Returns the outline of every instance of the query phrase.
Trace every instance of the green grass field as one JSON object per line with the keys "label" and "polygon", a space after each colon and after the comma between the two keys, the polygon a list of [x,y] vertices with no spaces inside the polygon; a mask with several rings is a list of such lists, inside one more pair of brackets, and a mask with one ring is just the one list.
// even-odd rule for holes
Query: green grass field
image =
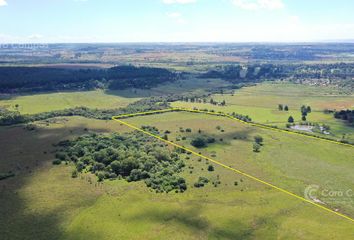
{"label": "green grass field", "polygon": [[[32,114],[51,111],[56,110],[60,110],[82,106],[95,109],[95,108],[102,109],[114,109],[127,106],[127,105],[140,99],[140,98],[121,97],[115,95],[107,94],[103,91],[98,90],[96,91],[74,92],[64,92],[43,94],[39,94],[23,96],[13,96],[8,100],[3,99],[2,101],[0,98],[0,107],[4,107],[8,109],[13,111],[17,110],[24,114]],[[16,104],[20,105],[16,108]]]}
{"label": "green grass field", "polygon": [[[211,163],[190,155],[185,155],[187,166],[182,174],[188,182],[188,190],[182,194],[157,194],[146,187],[143,182],[129,183],[122,180],[107,181],[102,184],[96,184],[95,177],[84,174],[75,180],[71,178],[72,165],[52,166],[51,161],[53,157],[53,143],[89,132],[123,132],[131,130],[112,121],[103,121],[74,117],[69,118],[57,118],[53,121],[37,123],[37,128],[34,132],[23,129],[21,126],[0,128],[2,159],[0,166],[1,172],[16,168],[18,176],[0,182],[1,196],[0,228],[5,230],[2,239],[193,239],[349,239],[354,235],[353,223],[239,175],[215,164],[215,171],[210,172],[206,169]],[[353,150],[349,148],[332,144],[255,128],[215,116],[179,112],[132,118],[125,120],[132,124],[157,126],[161,131],[170,130],[169,140],[176,141],[176,137],[185,136],[186,140],[177,143],[190,147],[189,143],[200,128],[204,134],[215,137],[218,141],[205,149],[197,150],[235,168],[240,169],[302,196],[307,185],[316,184],[324,188],[343,190],[354,187],[354,183],[351,174],[354,168],[352,156]],[[347,199],[346,198],[322,199],[330,207],[353,217],[354,213],[353,204]],[[216,188],[210,183],[203,188],[194,188],[193,185],[201,175],[213,181],[220,181]],[[260,153],[253,153],[252,148],[252,139],[257,133],[265,139]],[[191,133],[180,133],[180,127],[193,129]],[[9,141],[5,136],[16,136]],[[220,126],[224,131],[217,130],[215,126]],[[26,166],[18,170],[17,165]]]}
{"label": "green grass field", "polygon": [[[353,128],[348,126],[343,122],[335,119],[332,114],[328,114],[322,113],[324,109],[354,109],[354,95],[350,94],[345,94],[336,88],[315,86],[310,86],[285,83],[264,83],[256,86],[244,88],[232,94],[225,94],[223,95],[217,94],[210,97],[219,102],[226,100],[226,106],[216,106],[206,103],[176,102],[171,104],[174,107],[180,107],[191,108],[196,107],[202,109],[206,108],[229,113],[235,112],[241,114],[250,116],[252,120],[258,123],[262,123],[281,127],[285,127],[289,116],[293,116],[296,122],[301,122],[301,114],[300,109],[302,105],[311,106],[313,112],[306,117],[309,122],[326,124],[331,127],[331,134],[332,138],[341,139],[345,133],[345,139],[354,142],[354,132]],[[289,105],[289,111],[278,111],[278,104]]]}

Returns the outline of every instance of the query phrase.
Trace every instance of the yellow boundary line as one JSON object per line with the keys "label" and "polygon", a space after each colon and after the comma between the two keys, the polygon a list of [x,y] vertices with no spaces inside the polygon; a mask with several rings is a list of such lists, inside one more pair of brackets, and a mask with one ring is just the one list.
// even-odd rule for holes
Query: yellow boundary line
{"label": "yellow boundary line", "polygon": [[[112,121],[113,120],[122,124],[128,127],[148,135],[168,144],[184,150],[193,154],[196,156],[203,158],[226,169],[233,171],[255,181],[277,190],[286,194],[302,201],[313,205],[321,209],[334,214],[350,221],[354,223],[354,219],[350,217],[323,206],[291,192],[255,177],[242,171],[228,166],[218,161],[198,153],[188,148],[182,146],[170,141],[166,140],[159,136],[151,133],[133,125],[118,119],[125,118],[154,114],[159,113],[163,113],[177,111],[181,111],[201,113],[212,115],[227,117],[238,121],[244,123],[254,126],[263,128],[268,129],[266,126],[246,122],[233,117],[227,114],[223,113],[217,113],[195,110],[179,108],[173,108],[161,110],[122,115],[112,117]],[[289,132],[281,129],[268,128],[272,130],[279,130],[282,132],[297,134],[298,133],[293,132]],[[343,144],[341,143],[334,141],[328,140],[327,141],[340,144]],[[312,136],[303,135],[303,134],[298,134],[298,135],[310,137]],[[314,137],[313,138],[320,140],[325,140],[327,139],[321,139]],[[353,145],[346,144],[342,145],[351,146]]]}

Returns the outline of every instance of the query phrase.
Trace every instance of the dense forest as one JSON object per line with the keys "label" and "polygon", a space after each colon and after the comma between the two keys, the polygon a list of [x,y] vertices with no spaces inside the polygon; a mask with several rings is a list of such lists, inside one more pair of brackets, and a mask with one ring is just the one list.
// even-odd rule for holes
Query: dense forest
{"label": "dense forest", "polygon": [[[124,179],[128,181],[137,181],[144,180],[147,186],[153,189],[157,192],[168,192],[173,191],[180,192],[184,192],[187,188],[186,182],[184,178],[177,176],[181,172],[185,165],[178,151],[171,151],[157,140],[142,133],[138,132],[132,132],[134,133],[105,135],[92,134],[83,136],[73,141],[64,141],[57,144],[60,148],[56,154],[56,159],[52,164],[59,164],[62,162],[73,162],[77,169],[72,173],[72,177],[77,177],[80,172],[90,172],[96,175],[99,181],[106,179]],[[154,128],[155,133],[158,134],[158,130]]]}
{"label": "dense forest", "polygon": [[118,66],[107,69],[80,69],[58,68],[32,67],[0,67],[0,92],[5,93],[30,92],[68,90],[88,90],[96,88],[107,88],[113,90],[124,89],[132,87],[139,88],[150,88],[162,83],[178,79],[178,74],[162,68],[137,67],[131,66]]}

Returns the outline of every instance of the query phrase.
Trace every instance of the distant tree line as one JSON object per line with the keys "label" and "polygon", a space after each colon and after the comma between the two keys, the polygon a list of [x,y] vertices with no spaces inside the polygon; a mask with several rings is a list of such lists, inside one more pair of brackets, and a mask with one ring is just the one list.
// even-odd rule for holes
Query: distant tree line
{"label": "distant tree line", "polygon": [[75,140],[71,141],[63,141],[58,144],[59,149],[56,154],[56,159],[52,164],[59,164],[63,162],[73,162],[77,168],[72,172],[72,177],[76,178],[80,172],[91,172],[97,176],[98,181],[102,181],[106,179],[124,179],[128,181],[144,181],[147,186],[153,189],[157,192],[168,192],[172,191],[183,192],[187,189],[186,180],[178,175],[183,169],[185,165],[178,152],[173,150],[169,150],[157,140],[139,132],[132,132],[134,133],[105,135],[94,134],[82,136]]}
{"label": "distant tree line", "polygon": [[239,65],[230,65],[219,67],[217,69],[209,71],[206,73],[200,75],[201,78],[219,78],[230,81],[234,83],[258,82],[264,79],[280,78],[284,76],[281,69],[276,67],[271,64],[256,64],[254,65],[249,65],[245,66]]}
{"label": "distant tree line", "polygon": [[88,90],[98,88],[107,88],[113,90],[117,90],[129,88],[140,88],[145,89],[150,88],[162,83],[173,81],[179,78],[179,74],[170,71],[166,69],[145,67],[125,66],[118,66],[107,69],[79,69],[57,68],[33,67],[0,67],[0,92],[5,93],[32,92],[48,91],[67,90]]}
{"label": "distant tree line", "polygon": [[333,64],[310,64],[312,65],[304,64],[264,64],[234,65],[218,66],[214,69],[200,75],[201,78],[219,78],[235,83],[260,82],[266,80],[273,80],[286,79],[292,81],[300,82],[312,79],[315,83],[319,79],[325,79],[328,84],[336,84],[345,87],[349,87],[353,88],[354,84],[352,80],[354,77],[354,63],[335,63]]}

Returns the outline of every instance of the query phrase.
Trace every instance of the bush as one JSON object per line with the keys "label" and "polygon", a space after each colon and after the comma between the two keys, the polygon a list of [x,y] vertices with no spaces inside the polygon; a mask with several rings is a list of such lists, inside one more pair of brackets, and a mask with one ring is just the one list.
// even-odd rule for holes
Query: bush
{"label": "bush", "polygon": [[288,119],[289,124],[290,123],[294,123],[294,119],[291,115]]}
{"label": "bush", "polygon": [[105,179],[105,173],[101,171],[96,174],[98,178],[98,181],[101,182]]}
{"label": "bush", "polygon": [[60,165],[62,161],[60,159],[56,159],[52,161],[53,165]]}
{"label": "bush", "polygon": [[194,187],[198,188],[203,187],[210,182],[209,181],[207,178],[203,177],[199,177],[198,181],[195,183],[194,182]]}
{"label": "bush", "polygon": [[191,145],[197,148],[203,148],[207,146],[207,143],[205,139],[201,137],[198,137],[196,138],[191,141]]}
{"label": "bush", "polygon": [[208,167],[208,171],[214,171],[214,166],[210,165]]}
{"label": "bush", "polygon": [[76,169],[72,171],[72,178],[77,178],[78,177],[78,173],[77,169]]}
{"label": "bush", "polygon": [[263,143],[263,137],[262,137],[258,135],[254,137],[255,142],[260,145]]}
{"label": "bush", "polygon": [[257,153],[260,152],[261,146],[260,144],[256,143],[254,143],[253,146],[253,151]]}

